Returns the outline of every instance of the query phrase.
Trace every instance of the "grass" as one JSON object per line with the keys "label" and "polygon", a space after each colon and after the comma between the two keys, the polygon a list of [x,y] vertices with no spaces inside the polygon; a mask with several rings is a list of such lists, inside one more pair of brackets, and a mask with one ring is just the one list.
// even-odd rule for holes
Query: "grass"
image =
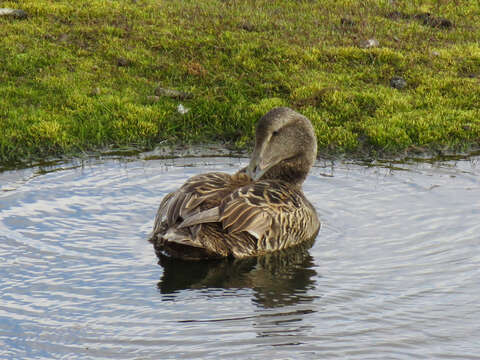
{"label": "grass", "polygon": [[[479,2],[466,0],[405,1],[373,0],[280,1],[196,0],[170,1],[142,0],[36,0],[3,1],[2,6],[26,10],[27,20],[0,17],[0,163],[17,162],[53,155],[72,154],[102,148],[131,146],[149,149],[159,144],[225,141],[241,148],[251,145],[255,121],[274,106],[285,105],[297,109],[312,120],[316,129],[321,152],[377,155],[387,153],[397,154],[408,150],[467,150],[480,144],[480,43]],[[194,98],[181,100],[154,95],[157,86],[192,93]],[[407,87],[399,90],[389,86],[394,75],[406,79]],[[378,39],[379,47],[361,48],[366,39]],[[191,111],[183,115],[176,110],[180,102]]]}

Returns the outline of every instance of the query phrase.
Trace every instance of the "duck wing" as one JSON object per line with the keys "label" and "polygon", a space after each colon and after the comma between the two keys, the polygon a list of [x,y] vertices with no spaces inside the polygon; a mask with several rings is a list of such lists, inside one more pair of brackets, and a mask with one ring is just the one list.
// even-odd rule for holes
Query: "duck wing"
{"label": "duck wing", "polygon": [[255,183],[251,183],[235,190],[221,201],[220,205],[199,212],[185,218],[176,228],[177,232],[198,228],[190,232],[196,236],[189,241],[196,243],[212,252],[220,252],[224,257],[230,254],[236,257],[242,257],[260,254],[289,247],[310,239],[315,236],[318,231],[320,224],[314,208],[304,196],[302,190],[280,181],[260,181]]}
{"label": "duck wing", "polygon": [[[189,179],[177,190],[165,196],[162,201],[157,212],[152,233],[149,240],[154,244],[156,248],[161,249],[166,242],[172,241],[182,245],[203,248],[196,235],[200,229],[200,225],[192,226],[187,229],[178,229],[178,225],[183,221],[201,212],[217,207],[225,197],[231,194],[234,190],[247,184],[251,181],[250,177],[242,170],[233,175],[219,172],[215,172],[197,175]],[[205,219],[207,222],[215,220],[215,218]],[[206,213],[202,214],[205,218]]]}
{"label": "duck wing", "polygon": [[178,222],[202,210],[205,210],[219,205],[222,200],[236,189],[252,181],[245,173],[239,172],[233,175],[219,172],[213,172],[194,176],[186,181],[178,190],[167,195],[163,199],[157,212],[154,224],[154,233],[162,226],[172,227]]}

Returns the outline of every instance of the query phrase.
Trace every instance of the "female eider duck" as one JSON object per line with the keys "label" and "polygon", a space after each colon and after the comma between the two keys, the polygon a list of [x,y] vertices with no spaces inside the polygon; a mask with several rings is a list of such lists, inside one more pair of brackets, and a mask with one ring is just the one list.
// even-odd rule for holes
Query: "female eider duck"
{"label": "female eider duck", "polygon": [[202,174],[192,177],[176,191],[165,196],[159,207],[150,239],[157,253],[186,260],[196,260],[229,257],[240,258],[259,255],[293,246],[314,238],[318,233],[320,225],[315,209],[303,194],[302,185],[316,158],[317,146],[314,130],[309,120],[292,109],[282,107],[273,109],[260,119],[257,125],[255,148],[248,166],[232,175],[219,172]]}

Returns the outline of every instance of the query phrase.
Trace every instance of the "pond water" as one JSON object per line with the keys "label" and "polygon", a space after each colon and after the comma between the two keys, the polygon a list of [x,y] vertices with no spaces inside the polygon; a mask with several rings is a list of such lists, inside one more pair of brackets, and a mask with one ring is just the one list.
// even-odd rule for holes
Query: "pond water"
{"label": "pond water", "polygon": [[369,358],[422,359],[480,359],[480,160],[478,156],[440,161],[422,161],[358,163],[343,161],[319,161],[304,185],[305,193],[316,207],[323,224],[313,248],[258,259],[202,263],[165,262],[160,266],[151,246],[146,240],[160,199],[195,174],[211,171],[233,172],[248,161],[244,158],[201,158],[155,159],[139,156],[119,159],[107,158],[56,164],[0,173],[0,359],[168,359],[217,358],[262,359],[362,359]]}

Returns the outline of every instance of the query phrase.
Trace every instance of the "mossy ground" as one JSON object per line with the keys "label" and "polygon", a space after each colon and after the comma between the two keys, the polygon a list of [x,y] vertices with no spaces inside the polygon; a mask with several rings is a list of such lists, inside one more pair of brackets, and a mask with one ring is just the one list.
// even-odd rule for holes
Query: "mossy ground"
{"label": "mossy ground", "polygon": [[[339,152],[399,153],[408,149],[442,149],[465,150],[480,143],[480,4],[476,1],[414,1],[364,0],[288,1],[185,0],[181,1],[129,0],[19,0],[2,2],[2,6],[26,10],[28,19],[0,18],[0,162],[10,162],[57,154],[70,154],[106,147],[135,146],[146,149],[159,143],[225,141],[241,147],[251,144],[256,120],[273,106],[288,105],[311,118],[316,128],[320,151]],[[165,97],[152,98],[156,86],[190,92],[194,98],[181,101]],[[404,77],[407,87],[399,91],[389,85],[392,76]],[[360,44],[367,39],[378,39],[379,47],[363,49]],[[183,115],[176,110],[180,102],[191,111]]]}

